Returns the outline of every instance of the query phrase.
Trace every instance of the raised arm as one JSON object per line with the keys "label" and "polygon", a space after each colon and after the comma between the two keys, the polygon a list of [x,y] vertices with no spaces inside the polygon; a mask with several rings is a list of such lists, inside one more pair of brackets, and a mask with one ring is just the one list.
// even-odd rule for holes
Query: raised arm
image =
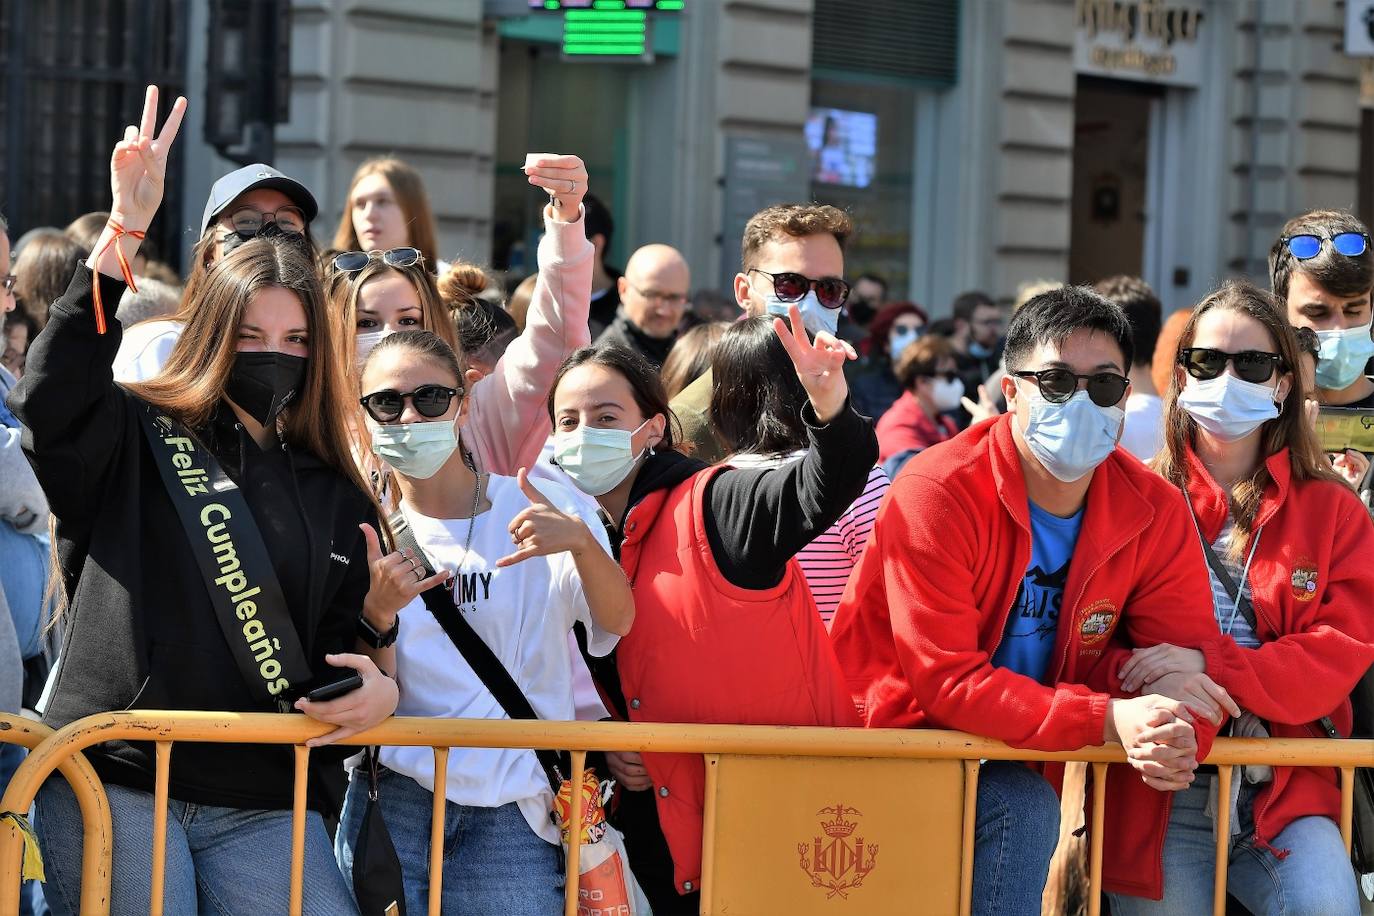
{"label": "raised arm", "polygon": [[520,467],[532,467],[552,429],[545,401],[559,365],[576,350],[589,345],[588,315],[590,306],[593,246],[587,239],[581,214],[581,200],[587,189],[587,174],[581,160],[574,156],[530,154],[525,170],[531,185],[545,189],[552,195],[544,211],[545,234],[538,248],[538,278],[522,334],[511,343],[489,376],[473,386],[470,426],[476,438],[485,471],[512,477]]}

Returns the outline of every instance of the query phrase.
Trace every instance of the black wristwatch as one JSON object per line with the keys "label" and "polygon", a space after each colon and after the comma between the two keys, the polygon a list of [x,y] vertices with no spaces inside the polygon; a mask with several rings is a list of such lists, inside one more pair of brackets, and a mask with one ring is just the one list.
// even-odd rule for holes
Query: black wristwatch
{"label": "black wristwatch", "polygon": [[399,632],[399,614],[390,628],[384,632],[379,632],[370,622],[363,613],[359,615],[356,630],[356,635],[369,646],[375,649],[383,649],[394,645],[397,640]]}

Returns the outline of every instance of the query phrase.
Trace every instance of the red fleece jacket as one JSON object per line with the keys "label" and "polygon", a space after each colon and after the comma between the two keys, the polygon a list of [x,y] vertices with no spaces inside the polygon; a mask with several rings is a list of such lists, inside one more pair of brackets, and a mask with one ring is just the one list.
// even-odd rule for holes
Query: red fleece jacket
{"label": "red fleece jacket", "polygon": [[[1032,556],[1028,496],[1009,416],[1003,415],[918,454],[896,477],[877,519],[870,545],[851,577],[831,630],[836,652],[867,725],[877,727],[932,727],[960,729],[1031,749],[1070,750],[1102,743],[1108,699],[1123,696],[1119,672],[1133,649],[1165,642],[1199,648],[1219,640],[1201,547],[1180,492],[1119,448],[1094,471],[1075,552],[1069,568],[1048,685],[990,663]],[[1151,789],[1125,764],[1109,768],[1104,883],[1109,890],[1158,898],[1162,887],[1161,852],[1172,796]],[[1205,756],[1216,730],[1199,727],[1200,756]],[[1057,782],[1061,767],[1051,767],[1045,775]]]}

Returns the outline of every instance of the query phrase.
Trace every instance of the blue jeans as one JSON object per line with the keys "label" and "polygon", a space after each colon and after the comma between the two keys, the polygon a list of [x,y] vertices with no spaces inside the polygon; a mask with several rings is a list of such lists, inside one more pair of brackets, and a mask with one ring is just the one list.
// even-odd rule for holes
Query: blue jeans
{"label": "blue jeans", "polygon": [[[288,910],[291,850],[291,812],[213,807],[170,800],[168,806],[165,869],[164,913],[210,916],[256,916],[267,913],[284,913]],[[149,913],[152,858],[153,807],[151,793],[106,783],[113,823],[111,913],[120,916]],[[34,826],[42,849],[47,875],[47,903],[58,916],[78,913],[80,900],[82,823],[77,802],[65,779],[56,775],[45,783],[37,796]],[[331,854],[329,839],[320,814],[310,811],[306,818],[303,912],[323,916],[358,913],[353,897]]]}
{"label": "blue jeans", "polygon": [[[1256,848],[1253,830],[1253,803],[1259,789],[1243,783],[1237,807],[1239,833],[1232,837],[1227,880],[1227,891],[1256,916],[1358,916],[1360,910],[1356,879],[1337,826],[1331,819],[1319,816],[1298,817],[1272,841],[1273,848],[1290,850],[1282,860],[1266,849]],[[1163,900],[1157,901],[1122,895],[1110,895],[1113,916],[1178,916],[1211,911],[1215,852],[1213,819],[1205,810],[1211,784],[1216,776],[1200,774],[1192,786],[1176,794],[1163,850]]]}
{"label": "blue jeans", "polygon": [[976,916],[1039,916],[1051,859],[1058,842],[1060,803],[1057,793],[1043,777],[1023,764],[1010,761],[988,761],[981,766],[978,780],[972,911]]}
{"label": "blue jeans", "polygon": [[[540,916],[563,912],[562,878],[557,848],[535,834],[514,802],[495,808],[465,806],[445,801],[445,814],[441,912],[448,914],[487,913]],[[407,914],[428,913],[432,793],[411,778],[379,767],[379,806],[401,864]],[[336,842],[336,851],[343,874],[351,876],[355,841],[362,824],[368,798],[366,778],[356,770],[349,786]]]}
{"label": "blue jeans", "polygon": [[20,534],[8,521],[0,520],[0,588],[3,588],[14,624],[22,657],[29,660],[42,650],[42,628],[46,622],[45,607],[43,600],[49,573],[49,551],[40,540],[30,535]]}

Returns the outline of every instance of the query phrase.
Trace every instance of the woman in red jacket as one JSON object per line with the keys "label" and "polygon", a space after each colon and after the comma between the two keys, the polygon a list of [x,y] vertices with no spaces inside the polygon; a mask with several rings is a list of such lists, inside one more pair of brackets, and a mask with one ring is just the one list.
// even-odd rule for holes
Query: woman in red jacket
{"label": "woman in red jacket", "polygon": [[[1331,469],[1304,414],[1297,338],[1272,296],[1245,282],[1229,282],[1196,307],[1179,340],[1176,371],[1165,401],[1166,446],[1155,468],[1187,496],[1208,562],[1217,625],[1230,639],[1211,642],[1200,651],[1164,644],[1137,651],[1121,670],[1125,690],[1170,693],[1168,681],[1178,673],[1204,671],[1229,691],[1245,712],[1230,724],[1231,735],[1325,738],[1324,716],[1344,735],[1351,733],[1350,691],[1374,660],[1374,618],[1367,605],[1374,588],[1374,526],[1353,491]],[[1175,798],[1163,852],[1163,900],[1113,896],[1113,914],[1179,914],[1206,911],[1212,896],[1215,810],[1229,803],[1232,833],[1227,890],[1254,913],[1358,914],[1357,883],[1336,822],[1340,803],[1337,773],[1331,767],[1242,767],[1228,800],[1215,798],[1215,777],[1200,768],[1196,782]]]}
{"label": "woman in red jacket", "polygon": [[[593,672],[621,717],[636,721],[854,726],[860,722],[795,554],[830,527],[863,491],[878,452],[872,425],[850,407],[842,366],[853,349],[824,331],[810,344],[795,304],[789,329],[779,318],[773,322],[809,398],[801,410],[809,447],[804,457],[778,468],[711,467],[673,451],[673,418],[657,374],[642,357],[618,346],[579,350],[561,367],[550,398],[556,463],[610,516],[612,545],[634,591],[637,623],[609,660],[589,659]],[[607,764],[623,789],[613,820],[625,833],[631,865],[657,914],[698,912],[705,769],[700,755],[610,753]]]}

